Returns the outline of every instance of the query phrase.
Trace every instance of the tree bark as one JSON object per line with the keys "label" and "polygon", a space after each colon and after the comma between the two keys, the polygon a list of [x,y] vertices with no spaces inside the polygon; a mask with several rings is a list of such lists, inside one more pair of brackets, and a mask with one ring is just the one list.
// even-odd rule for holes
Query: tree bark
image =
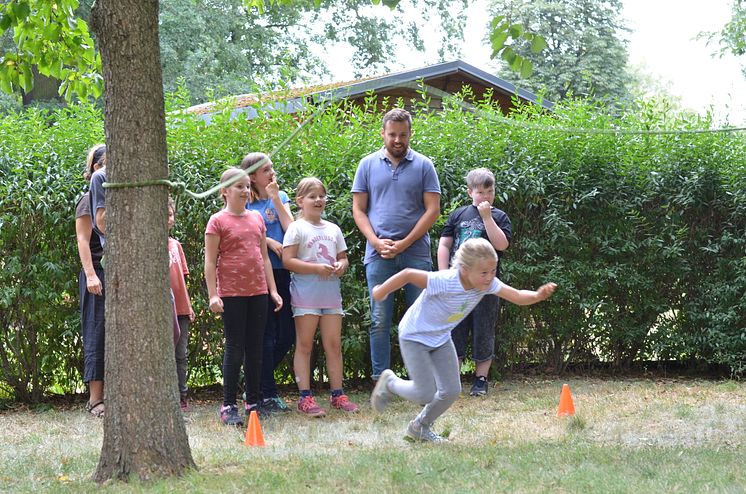
{"label": "tree bark", "polygon": [[[167,188],[163,186],[135,186],[130,188],[108,189],[106,193],[106,271],[105,412],[103,446],[94,479],[99,482],[114,479],[128,480],[133,475],[143,479],[181,474],[194,466],[182,413],[179,408],[169,289],[167,242]],[[168,172],[164,108],[158,33],[158,0],[98,0],[92,12],[92,25],[100,45],[104,75],[105,130],[107,149],[107,181],[111,183],[136,182],[167,178]]]}

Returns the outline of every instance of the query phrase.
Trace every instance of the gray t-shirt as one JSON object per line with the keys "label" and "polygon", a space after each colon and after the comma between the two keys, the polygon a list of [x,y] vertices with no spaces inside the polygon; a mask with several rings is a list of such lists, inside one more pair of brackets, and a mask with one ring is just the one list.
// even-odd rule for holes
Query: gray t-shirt
{"label": "gray t-shirt", "polygon": [[[441,194],[440,185],[434,165],[430,159],[410,149],[397,167],[393,167],[382,149],[363,158],[358,166],[353,183],[352,193],[368,193],[368,218],[377,237],[400,240],[406,237],[426,211],[423,194],[429,192]],[[425,260],[431,260],[429,233],[417,240],[406,250],[406,254]],[[365,265],[379,257],[377,251],[366,241]]]}
{"label": "gray t-shirt", "polygon": [[102,247],[105,242],[105,236],[103,232],[101,232],[96,223],[96,213],[98,209],[105,209],[105,190],[102,183],[106,182],[106,169],[104,168],[94,172],[91,178],[89,196],[90,194],[90,212],[94,229],[95,232],[99,235]]}
{"label": "gray t-shirt", "polygon": [[[96,231],[92,231],[89,242],[89,246],[92,260],[94,267],[101,267],[101,259],[103,256],[103,247],[99,236]],[[91,216],[90,209],[90,195],[87,191],[78,201],[76,205],[76,210],[75,219],[86,216]]]}

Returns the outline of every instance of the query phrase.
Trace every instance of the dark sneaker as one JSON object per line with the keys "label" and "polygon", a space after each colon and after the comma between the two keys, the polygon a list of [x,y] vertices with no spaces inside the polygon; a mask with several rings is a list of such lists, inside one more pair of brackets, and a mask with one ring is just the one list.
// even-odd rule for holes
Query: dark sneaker
{"label": "dark sneaker", "polygon": [[422,424],[416,419],[415,419],[409,423],[406,431],[405,440],[412,442],[428,442],[437,443],[448,442],[447,439],[433,432],[430,427]]}
{"label": "dark sneaker", "polygon": [[386,407],[394,395],[388,388],[388,383],[396,376],[390,369],[386,369],[380,375],[371,395],[371,405],[374,410],[379,413],[383,412]]}
{"label": "dark sneaker", "polygon": [[183,412],[187,412],[189,411],[188,400],[185,394],[180,397],[180,407],[182,411]]}
{"label": "dark sneaker", "polygon": [[485,396],[488,391],[488,382],[485,376],[478,376],[474,382],[469,392],[470,396]]}
{"label": "dark sneaker", "polygon": [[270,416],[276,415],[283,412],[285,410],[282,410],[274,399],[270,398],[269,399],[265,399],[259,404],[260,412],[265,415]]}
{"label": "dark sneaker", "polygon": [[220,407],[220,419],[224,425],[235,426],[243,426],[243,420],[239,414],[238,409],[236,405],[229,405]]}
{"label": "dark sneaker", "polygon": [[348,412],[357,412],[359,409],[358,405],[350,401],[347,395],[343,394],[335,397],[332,397],[330,401],[333,408],[339,409]]}
{"label": "dark sneaker", "polygon": [[298,411],[303,414],[314,417],[321,417],[325,416],[326,412],[316,403],[313,396],[305,396],[299,400],[298,405]]}
{"label": "dark sneaker", "polygon": [[245,403],[244,405],[246,417],[250,417],[251,411],[256,411],[259,418],[263,419],[268,418],[273,415],[272,411],[263,406],[263,404],[258,404],[250,405]]}
{"label": "dark sneaker", "polygon": [[280,411],[281,412],[286,413],[291,411],[291,408],[286,404],[284,400],[279,397],[274,397],[270,399],[275,403],[276,409]]}

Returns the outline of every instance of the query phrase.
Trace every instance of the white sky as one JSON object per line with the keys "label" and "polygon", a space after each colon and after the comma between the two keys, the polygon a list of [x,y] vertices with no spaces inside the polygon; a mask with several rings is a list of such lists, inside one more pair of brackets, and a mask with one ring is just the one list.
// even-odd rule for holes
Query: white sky
{"label": "white sky", "polygon": [[[731,0],[623,0],[624,7],[623,16],[632,32],[628,34],[629,64],[640,67],[668,89],[669,93],[680,98],[683,107],[704,113],[711,105],[720,121],[728,120],[731,124],[740,125],[746,121],[746,101],[740,99],[746,92],[746,80],[741,72],[739,60],[732,56],[721,58],[711,56],[718,47],[706,45],[706,40],[696,40],[698,33],[705,31],[719,31],[729,19]],[[489,59],[490,49],[482,42],[486,32],[486,0],[479,0],[470,7],[461,59],[471,64],[494,73],[494,65]],[[422,54],[402,47],[397,49],[397,60],[391,71],[416,69],[437,61],[437,46]],[[353,80],[346,48],[337,46],[329,49],[326,57],[333,74],[333,80]],[[422,26],[421,34],[427,39],[427,32],[432,30],[432,24]],[[382,7],[374,7],[376,13],[388,15]],[[508,75],[509,80],[520,86],[520,81]],[[746,63],[746,57],[740,61]]]}

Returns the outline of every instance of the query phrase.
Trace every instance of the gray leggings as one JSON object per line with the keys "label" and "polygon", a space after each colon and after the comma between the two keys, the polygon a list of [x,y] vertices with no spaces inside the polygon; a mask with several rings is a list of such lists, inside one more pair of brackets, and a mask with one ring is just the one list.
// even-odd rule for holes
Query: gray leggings
{"label": "gray leggings", "polygon": [[388,386],[390,391],[410,401],[425,405],[417,418],[421,424],[429,426],[452,405],[459,396],[461,391],[461,385],[458,361],[454,345],[450,338],[442,346],[435,348],[416,342],[399,339],[400,350],[409,375],[410,381],[398,378],[392,380]]}

